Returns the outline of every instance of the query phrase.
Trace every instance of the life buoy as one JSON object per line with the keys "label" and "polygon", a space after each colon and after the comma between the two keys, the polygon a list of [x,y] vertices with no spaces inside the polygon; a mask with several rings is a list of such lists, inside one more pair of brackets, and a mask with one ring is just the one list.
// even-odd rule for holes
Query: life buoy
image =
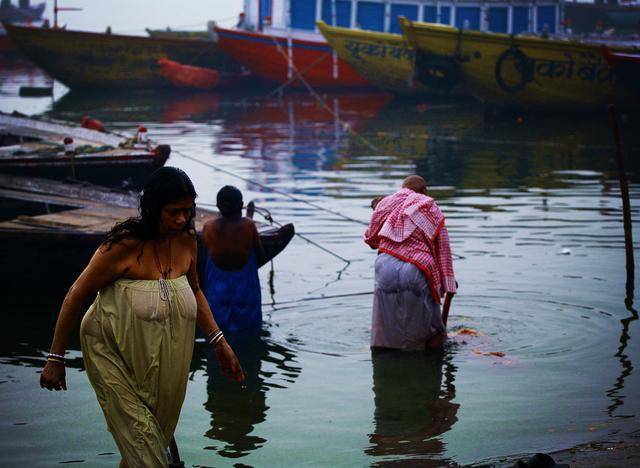
{"label": "life buoy", "polygon": [[[504,91],[511,94],[519,92],[523,90],[529,82],[533,81],[534,75],[534,69],[532,61],[528,58],[526,54],[516,46],[512,45],[509,49],[505,50],[497,59],[495,67],[495,75],[496,81],[500,88]],[[521,76],[515,83],[508,83],[505,79],[503,66],[510,61],[513,62],[515,71]]]}
{"label": "life buoy", "polygon": [[415,61],[415,71],[417,80],[429,89],[442,92],[447,92],[452,90],[461,81],[461,74],[459,66],[455,58],[446,56],[426,53],[421,51],[417,51]]}

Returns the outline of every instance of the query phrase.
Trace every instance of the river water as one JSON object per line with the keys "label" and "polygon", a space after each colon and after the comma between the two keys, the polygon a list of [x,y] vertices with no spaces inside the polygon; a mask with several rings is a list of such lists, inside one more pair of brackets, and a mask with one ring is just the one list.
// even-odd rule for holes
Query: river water
{"label": "river water", "polygon": [[[211,205],[220,186],[234,184],[281,223],[293,222],[299,235],[275,261],[261,270],[264,322],[261,337],[233,339],[248,378],[243,385],[226,382],[209,362],[204,345],[196,344],[191,376],[176,438],[188,466],[373,466],[401,463],[440,466],[475,463],[505,456],[564,448],[637,427],[640,408],[638,325],[632,295],[639,283],[626,285],[625,255],[620,194],[610,127],[606,114],[511,116],[490,119],[475,102],[399,102],[384,94],[321,95],[329,111],[312,96],[300,92],[268,97],[263,90],[252,94],[75,94],[56,84],[55,98],[18,98],[19,85],[46,83],[48,77],[20,61],[4,68],[0,77],[0,109],[77,121],[85,113],[104,121],[108,128],[129,133],[143,123],[154,140],[172,145],[173,153],[168,163],[182,168],[193,178],[202,206]],[[448,323],[452,342],[442,357],[419,353],[372,355],[368,348],[375,254],[361,241],[373,196],[395,192],[405,175],[423,174],[447,219],[459,288]],[[115,466],[119,458],[83,369],[77,338],[71,348],[67,393],[48,393],[39,388],[38,381],[62,292],[44,298],[37,291],[44,278],[34,278],[33,297],[14,298],[3,311],[0,353],[0,464],[11,466],[48,466],[71,462],[91,466]],[[623,122],[633,219],[639,221],[638,117],[630,116]],[[640,231],[635,224],[633,234],[637,246]],[[5,266],[5,282],[10,281],[10,266]]]}

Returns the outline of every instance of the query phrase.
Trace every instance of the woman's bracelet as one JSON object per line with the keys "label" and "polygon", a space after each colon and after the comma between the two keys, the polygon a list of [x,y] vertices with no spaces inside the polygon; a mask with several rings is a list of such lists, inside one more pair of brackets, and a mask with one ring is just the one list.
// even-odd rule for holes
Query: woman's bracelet
{"label": "woman's bracelet", "polygon": [[212,331],[208,336],[208,341],[210,345],[216,346],[224,337],[223,332],[219,329]]}
{"label": "woman's bracelet", "polygon": [[49,352],[51,353],[48,353],[47,357],[52,357],[64,360],[66,358],[62,355],[56,354]]}
{"label": "woman's bracelet", "polygon": [[47,360],[47,362],[53,362],[61,364],[64,366],[66,366],[64,359],[60,359],[52,357],[48,357]]}

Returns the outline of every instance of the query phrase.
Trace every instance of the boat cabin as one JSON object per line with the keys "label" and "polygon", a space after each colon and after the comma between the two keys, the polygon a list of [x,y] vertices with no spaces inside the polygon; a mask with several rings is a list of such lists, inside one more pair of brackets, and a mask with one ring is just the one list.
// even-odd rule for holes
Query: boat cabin
{"label": "boat cabin", "polygon": [[445,24],[461,28],[502,33],[540,33],[547,32],[551,34],[561,32],[562,10],[563,0],[541,0],[537,1],[511,0],[483,1],[471,0],[279,0],[244,0],[244,28],[261,31],[293,30],[300,33],[317,32],[315,21],[322,20],[328,24],[342,27],[393,33],[402,33],[396,17],[404,16],[411,20]]}

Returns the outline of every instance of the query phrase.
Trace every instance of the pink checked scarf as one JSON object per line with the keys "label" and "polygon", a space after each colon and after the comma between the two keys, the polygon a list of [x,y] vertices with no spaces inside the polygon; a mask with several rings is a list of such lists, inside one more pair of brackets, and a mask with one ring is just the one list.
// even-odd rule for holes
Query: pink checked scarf
{"label": "pink checked scarf", "polygon": [[439,302],[445,292],[456,293],[456,287],[448,234],[445,224],[445,218],[434,200],[427,196],[408,189],[403,189],[394,194],[386,197],[378,203],[364,236],[365,242],[373,248],[415,265],[425,273],[434,299]]}

